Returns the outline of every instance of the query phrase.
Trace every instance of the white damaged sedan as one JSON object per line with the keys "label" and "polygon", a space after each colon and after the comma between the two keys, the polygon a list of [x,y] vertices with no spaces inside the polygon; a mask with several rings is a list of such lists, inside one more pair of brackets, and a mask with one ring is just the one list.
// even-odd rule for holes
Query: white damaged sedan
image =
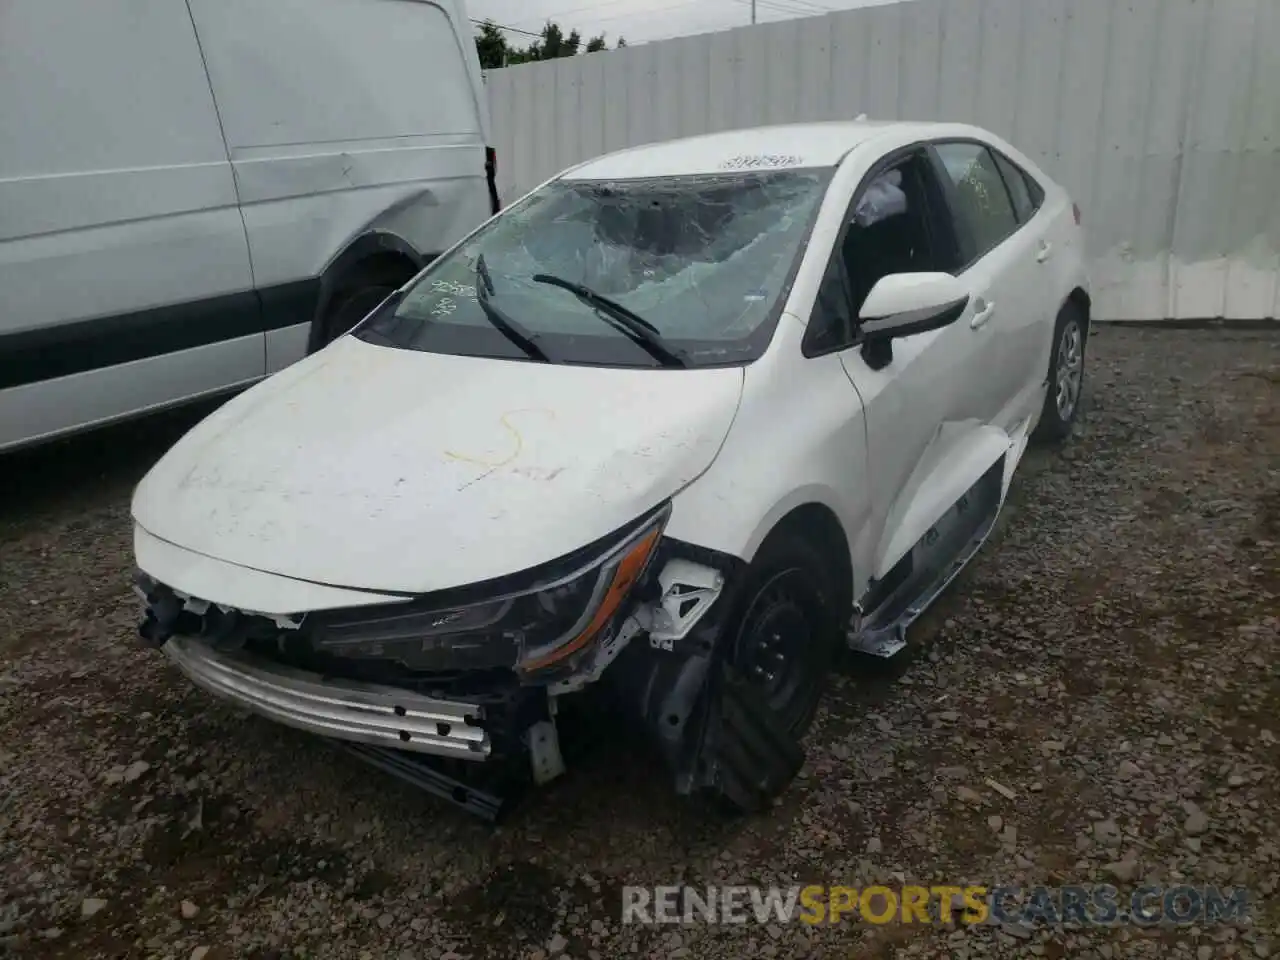
{"label": "white damaged sedan", "polygon": [[978,549],[991,529],[1030,437],[1064,438],[1078,413],[1090,312],[1079,212],[1062,188],[1018,150],[982,129],[952,124],[842,122],[734,131],[626,150],[572,168],[529,193],[428,266],[344,337],[229,402],[193,429],[143,478],[132,503],[139,590],[148,605],[141,632],[201,687],[275,720],[345,742],[370,761],[479,809],[487,803],[433,758],[517,763],[540,783],[563,770],[555,719],[560,698],[598,689],[649,733],[681,793],[711,792],[748,811],[767,804],[790,783],[838,645],[884,657],[900,651],[908,626]]}

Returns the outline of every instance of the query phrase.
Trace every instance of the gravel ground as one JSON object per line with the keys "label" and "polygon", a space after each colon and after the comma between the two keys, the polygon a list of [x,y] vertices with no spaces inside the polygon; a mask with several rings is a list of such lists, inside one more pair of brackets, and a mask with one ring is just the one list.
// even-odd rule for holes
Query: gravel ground
{"label": "gravel ground", "polygon": [[[1062,452],[1035,451],[1022,468],[997,536],[913,633],[910,655],[885,670],[842,673],[817,723],[803,775],[771,815],[733,823],[679,804],[651,760],[600,750],[496,831],[372,772],[316,740],[237,713],[192,688],[134,638],[127,493],[149,464],[193,417],[188,412],[7,459],[0,472],[0,953],[37,957],[540,957],[1045,956],[1266,957],[1280,948],[1280,337],[1267,333],[1102,328],[1092,342],[1087,420]],[[620,924],[622,884],[893,883],[1217,883],[1251,888],[1253,923],[1176,929],[774,925],[647,927]]]}

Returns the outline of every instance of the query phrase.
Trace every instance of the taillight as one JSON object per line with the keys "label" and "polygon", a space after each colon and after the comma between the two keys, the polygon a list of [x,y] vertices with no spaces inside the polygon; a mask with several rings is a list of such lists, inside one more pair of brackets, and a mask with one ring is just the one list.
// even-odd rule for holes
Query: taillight
{"label": "taillight", "polygon": [[493,215],[501,211],[501,205],[497,190],[497,153],[495,148],[491,146],[485,146],[485,166],[486,176],[490,197],[491,208]]}
{"label": "taillight", "polygon": [[1073,203],[1072,207],[1074,220],[1076,225],[1079,226],[1082,224],[1082,213],[1077,203]]}

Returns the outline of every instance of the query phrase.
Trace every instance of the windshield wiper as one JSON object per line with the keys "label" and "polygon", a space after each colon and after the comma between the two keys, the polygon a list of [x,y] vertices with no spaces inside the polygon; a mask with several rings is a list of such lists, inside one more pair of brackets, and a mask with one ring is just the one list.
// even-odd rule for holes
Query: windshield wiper
{"label": "windshield wiper", "polygon": [[492,304],[490,298],[494,291],[494,285],[483,255],[479,254],[476,263],[477,282],[476,297],[478,304],[493,326],[526,354],[529,358],[540,362],[549,363],[550,359],[537,343],[538,337],[508,316],[504,311]]}
{"label": "windshield wiper", "polygon": [[658,328],[631,310],[582,284],[549,274],[537,274],[532,277],[532,281],[559,287],[567,290],[589,305],[594,307],[617,328],[649,353],[664,366],[680,368],[688,367],[688,359],[665,341]]}

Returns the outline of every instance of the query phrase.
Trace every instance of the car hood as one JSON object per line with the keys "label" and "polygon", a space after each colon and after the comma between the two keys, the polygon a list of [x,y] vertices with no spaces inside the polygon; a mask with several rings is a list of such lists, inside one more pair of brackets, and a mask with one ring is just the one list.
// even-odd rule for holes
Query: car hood
{"label": "car hood", "polygon": [[133,497],[133,518],[146,531],[177,546],[235,564],[312,582],[372,590],[421,593],[472,583],[535,567],[609,534],[681,490],[711,466],[735,416],[742,389],[742,369],[670,370],[581,367],[422,353],[378,346],[348,336],[238,396],[190,431],[143,479]]}

